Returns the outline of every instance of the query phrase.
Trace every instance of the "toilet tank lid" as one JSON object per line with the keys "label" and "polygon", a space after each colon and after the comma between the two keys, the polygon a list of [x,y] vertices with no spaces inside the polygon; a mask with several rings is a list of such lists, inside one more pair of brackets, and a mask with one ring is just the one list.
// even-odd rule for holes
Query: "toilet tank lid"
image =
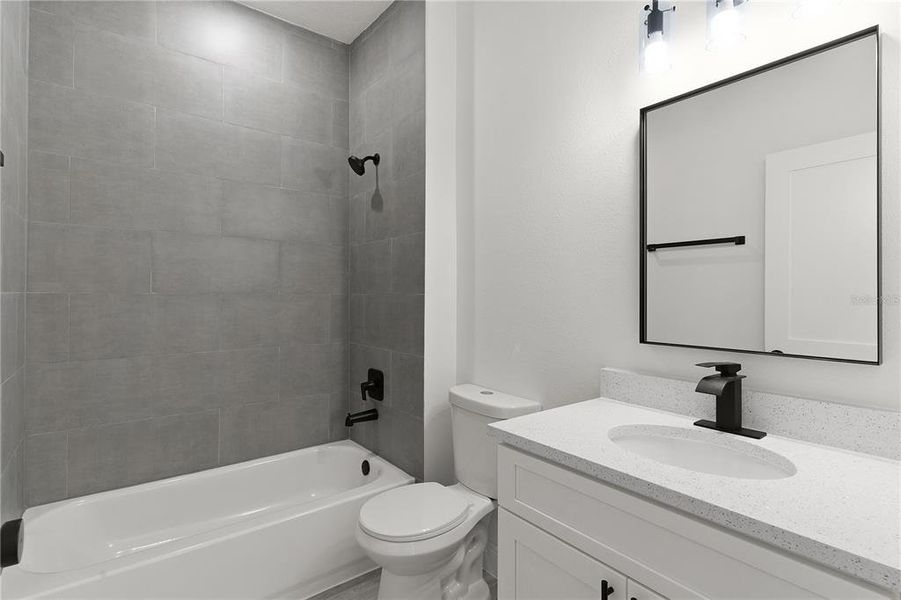
{"label": "toilet tank lid", "polygon": [[449,399],[452,405],[471,412],[496,419],[507,419],[539,411],[542,407],[538,402],[489,389],[473,384],[462,384],[450,388]]}

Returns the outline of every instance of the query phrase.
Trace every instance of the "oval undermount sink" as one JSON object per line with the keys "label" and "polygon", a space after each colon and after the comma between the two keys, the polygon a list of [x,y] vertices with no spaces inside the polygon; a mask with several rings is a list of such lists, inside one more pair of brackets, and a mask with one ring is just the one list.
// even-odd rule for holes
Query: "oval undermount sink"
{"label": "oval undermount sink", "polygon": [[798,471],[791,461],[777,453],[736,439],[732,435],[684,428],[652,425],[621,425],[610,430],[608,436],[617,446],[639,455],[665,464],[703,473],[746,479],[777,479],[790,477]]}

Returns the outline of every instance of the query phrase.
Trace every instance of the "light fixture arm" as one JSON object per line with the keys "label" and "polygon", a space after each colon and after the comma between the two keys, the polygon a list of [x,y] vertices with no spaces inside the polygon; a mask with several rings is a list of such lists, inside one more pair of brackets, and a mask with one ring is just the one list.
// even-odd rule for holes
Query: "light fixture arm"
{"label": "light fixture arm", "polygon": [[669,12],[675,12],[676,8],[675,5],[668,9],[659,9],[659,0],[652,0],[652,3],[645,6],[643,9],[649,13],[645,22],[648,39],[653,34],[658,32],[662,34],[664,30],[664,13]]}

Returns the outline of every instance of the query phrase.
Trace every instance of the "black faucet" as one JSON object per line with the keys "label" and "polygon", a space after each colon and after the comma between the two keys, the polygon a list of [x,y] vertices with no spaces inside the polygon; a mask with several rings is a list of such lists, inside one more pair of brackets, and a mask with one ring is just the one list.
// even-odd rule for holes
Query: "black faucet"
{"label": "black faucet", "polygon": [[[360,386],[362,401],[366,402],[370,396],[374,400],[382,401],[384,398],[384,374],[381,370],[369,368],[367,375],[367,381],[361,383]],[[370,421],[378,419],[378,410],[374,408],[354,413],[348,413],[345,419],[345,427],[351,427],[356,423]]]}
{"label": "black faucet", "polygon": [[347,413],[345,420],[345,427],[351,427],[356,423],[370,421],[378,419],[378,412],[375,408],[355,413]]}
{"label": "black faucet", "polygon": [[719,374],[706,376],[699,381],[695,391],[716,396],[716,421],[704,420],[695,421],[694,425],[756,439],[760,439],[766,436],[766,432],[742,428],[742,385],[741,380],[746,376],[737,374],[742,368],[740,363],[722,362],[706,362],[695,365],[707,368],[715,368]]}

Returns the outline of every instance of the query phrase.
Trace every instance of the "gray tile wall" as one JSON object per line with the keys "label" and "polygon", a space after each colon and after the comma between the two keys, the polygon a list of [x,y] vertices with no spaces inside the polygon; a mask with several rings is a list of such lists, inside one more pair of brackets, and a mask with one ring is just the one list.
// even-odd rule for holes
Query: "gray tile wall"
{"label": "gray tile wall", "polygon": [[350,46],[350,149],[359,157],[379,152],[379,195],[374,197],[375,174],[370,162],[364,177],[348,174],[351,198],[349,374],[349,405],[353,411],[373,406],[373,402],[361,403],[358,384],[365,380],[368,367],[382,368],[386,378],[386,400],[378,405],[380,420],[360,424],[351,429],[351,436],[421,480],[423,473],[423,373],[425,82],[424,57],[424,2],[396,2]]}
{"label": "gray tile wall", "polygon": [[[31,7],[29,173],[20,172],[21,186],[30,181],[27,402],[15,404],[25,425],[25,504],[33,505],[345,438],[348,302],[348,47],[229,2],[34,2]],[[4,201],[4,256],[25,256],[25,230],[19,204]],[[3,318],[15,321],[24,286],[24,269],[3,263],[3,277],[17,294],[3,299]],[[415,285],[415,277],[398,273],[401,288]],[[7,236],[7,211],[17,227]],[[22,380],[10,375],[10,387]]]}
{"label": "gray tile wall", "polygon": [[23,507],[25,357],[26,353],[26,257],[27,239],[28,43],[28,28],[29,10],[27,2],[0,1],[0,145],[5,157],[5,165],[0,171],[0,281],[0,520],[5,521],[20,516]]}

